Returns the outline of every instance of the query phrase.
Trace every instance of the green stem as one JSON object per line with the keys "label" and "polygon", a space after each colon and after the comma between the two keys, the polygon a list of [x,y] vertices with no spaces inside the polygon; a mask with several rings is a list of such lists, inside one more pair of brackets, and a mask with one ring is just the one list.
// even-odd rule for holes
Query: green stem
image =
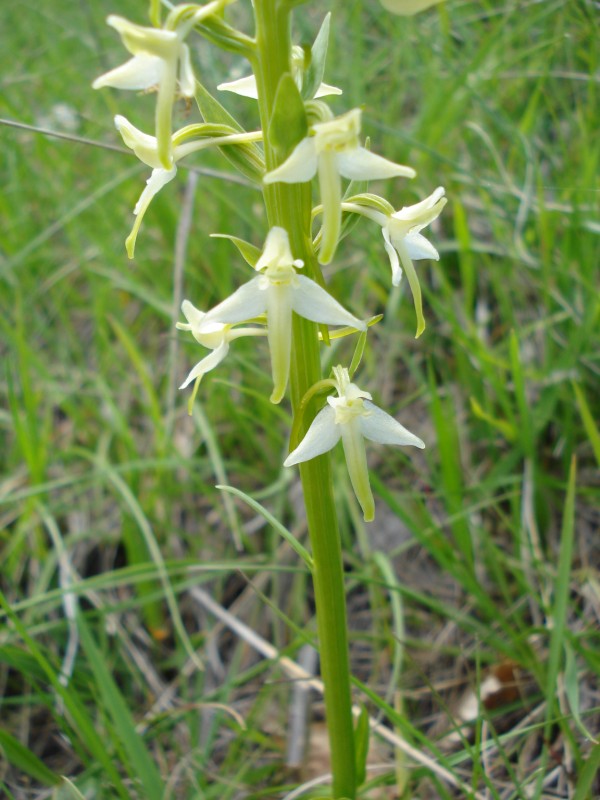
{"label": "green stem", "polygon": [[[352,716],[344,579],[341,549],[329,456],[324,455],[300,465],[309,533],[314,563],[313,572],[322,678],[325,686],[325,701],[330,742],[334,798],[356,799],[356,774],[354,736]],[[263,130],[266,167],[269,171],[277,166],[282,157],[269,142],[268,131],[276,91],[281,76],[291,70],[290,4],[276,0],[255,0],[256,38],[256,54],[253,65],[257,81],[261,124]],[[293,255],[303,259],[310,274],[314,256],[311,238],[311,199],[310,184],[290,184],[276,183],[263,187],[269,223],[287,229]],[[317,325],[294,314],[292,363],[290,377],[292,408],[296,412],[305,393],[322,378]],[[308,407],[301,435],[305,432],[316,411],[313,401]]]}

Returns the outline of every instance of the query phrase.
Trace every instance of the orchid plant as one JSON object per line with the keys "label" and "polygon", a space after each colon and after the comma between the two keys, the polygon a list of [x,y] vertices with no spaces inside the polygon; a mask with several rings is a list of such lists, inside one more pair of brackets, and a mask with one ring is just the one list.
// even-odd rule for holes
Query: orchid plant
{"label": "orchid plant", "polygon": [[[133,57],[94,81],[94,88],[110,87],[128,90],[156,90],[155,130],[143,133],[120,114],[114,122],[127,147],[153,171],[134,210],[135,221],[125,245],[132,258],[141,223],[155,195],[176,176],[178,167],[188,155],[213,146],[223,150],[245,175],[261,185],[269,224],[262,249],[227,234],[255,275],[210,310],[203,312],[186,299],[181,308],[187,322],[177,322],[177,329],[191,333],[201,346],[211,351],[192,368],[180,389],[193,385],[193,399],[203,376],[221,364],[235,339],[242,337],[266,338],[270,352],[273,386],[271,401],[278,404],[289,394],[293,412],[292,449],[282,466],[300,468],[312,552],[310,562],[316,597],[318,638],[330,741],[333,797],[355,800],[364,765],[357,761],[357,751],[367,755],[353,728],[343,570],[329,453],[341,439],[350,480],[366,521],[374,519],[375,505],[369,481],[365,442],[425,448],[425,443],[372,401],[371,395],[352,382],[374,317],[364,321],[342,306],[327,289],[320,267],[333,261],[347,215],[367,218],[380,226],[395,286],[406,272],[417,314],[417,337],[425,328],[419,279],[412,261],[439,258],[437,249],[419,232],[437,218],[447,201],[441,186],[420,202],[396,211],[386,199],[371,193],[343,196],[343,180],[362,181],[416,177],[414,169],[388,160],[367,148],[361,134],[361,111],[355,107],[336,117],[323,99],[342,91],[323,82],[330,19],[327,15],[310,51],[291,43],[290,19],[307,0],[252,0],[255,29],[251,36],[230,24],[226,8],[236,0],[214,0],[203,5],[183,4],[171,8],[163,20],[159,0],[151,0],[149,28],[112,15],[107,19]],[[258,100],[259,130],[246,132],[197,79],[187,39],[194,33],[247,59],[253,74],[218,85],[219,89]],[[351,366],[336,365],[330,378],[321,374],[320,346],[337,335],[359,337]],[[173,108],[180,98],[196,99],[203,121],[173,131]],[[410,15],[434,4],[435,0],[382,0],[382,5],[395,14]],[[313,209],[311,184],[317,178],[319,202]],[[311,225],[320,216],[321,228],[315,236]]]}

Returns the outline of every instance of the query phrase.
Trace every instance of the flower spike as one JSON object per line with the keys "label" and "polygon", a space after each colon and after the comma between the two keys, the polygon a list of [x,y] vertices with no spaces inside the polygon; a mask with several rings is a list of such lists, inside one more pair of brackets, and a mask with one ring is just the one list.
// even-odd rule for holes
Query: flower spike
{"label": "flower spike", "polygon": [[323,211],[323,229],[319,261],[323,264],[329,263],[333,257],[337,246],[341,225],[341,176],[354,180],[372,180],[400,176],[414,178],[416,174],[412,168],[394,163],[371,152],[359,144],[361,109],[355,109],[337,118],[313,124],[309,136],[301,141],[284,163],[264,176],[264,183],[295,183],[308,181],[318,173]]}
{"label": "flower spike", "polygon": [[369,480],[364,438],[383,444],[410,445],[423,449],[425,445],[422,440],[410,432],[392,417],[371,402],[372,398],[368,392],[363,391],[350,381],[348,370],[340,365],[332,369],[338,397],[328,397],[326,406],[317,414],[303,440],[284,462],[286,467],[307,461],[332,449],[341,438],[350,479],[356,496],[362,508],[365,521],[372,521],[374,517],[374,502]]}
{"label": "flower spike", "polygon": [[274,226],[268,233],[263,253],[254,267],[261,274],[239,288],[228,298],[207,313],[206,322],[232,324],[253,318],[266,312],[273,381],[272,403],[280,403],[287,386],[290,366],[292,335],[292,311],[312,321],[337,326],[351,326],[358,330],[366,330],[366,324],[348,312],[324,289],[307,277],[297,273],[295,269],[303,267],[303,261],[293,258],[286,229]]}

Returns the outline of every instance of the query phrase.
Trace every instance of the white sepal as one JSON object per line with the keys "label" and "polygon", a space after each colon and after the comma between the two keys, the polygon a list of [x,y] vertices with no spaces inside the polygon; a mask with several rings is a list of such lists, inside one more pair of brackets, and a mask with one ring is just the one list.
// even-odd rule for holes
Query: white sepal
{"label": "white sepal", "polygon": [[295,312],[309,320],[335,326],[345,325],[364,331],[367,327],[365,322],[358,319],[349,312],[324,289],[312,280],[303,275],[296,276],[298,287],[292,294],[292,307]]}
{"label": "white sepal", "polygon": [[258,91],[255,75],[251,75],[229,82],[224,82],[218,85],[217,89],[221,91],[229,91],[235,94],[253,99],[258,99]]}
{"label": "white sepal", "polygon": [[284,466],[289,467],[312,459],[332,449],[337,443],[341,436],[341,427],[335,424],[335,412],[328,404],[316,415],[306,434],[299,445],[284,461]]}
{"label": "white sepal", "polygon": [[337,163],[340,174],[351,180],[375,180],[401,176],[411,178],[416,176],[415,170],[409,167],[392,162],[362,147],[358,147],[350,151],[342,152],[337,154]]}
{"label": "white sepal", "polygon": [[418,437],[410,432],[393,417],[366,399],[363,404],[367,413],[359,417],[360,430],[365,438],[378,443],[404,446],[411,445],[421,449],[425,448],[424,442]]}
{"label": "white sepal", "polygon": [[305,138],[295,148],[285,162],[264,176],[263,182],[268,184],[277,182],[290,183],[301,183],[309,181],[314,177],[317,171],[318,161],[314,142],[312,138]]}
{"label": "white sepal", "polygon": [[256,277],[240,287],[231,295],[207,313],[206,321],[234,324],[252,319],[267,311],[267,294],[266,289],[262,288],[262,277]]}
{"label": "white sepal", "polygon": [[93,82],[92,88],[97,89],[105,87],[110,87],[125,90],[145,90],[159,83],[162,72],[162,61],[159,57],[147,54],[141,54],[102,75]]}
{"label": "white sepal", "polygon": [[184,389],[194,381],[197,377],[202,376],[216,367],[227,356],[229,349],[229,342],[224,338],[220,345],[216,348],[203,359],[195,365],[179,388]]}

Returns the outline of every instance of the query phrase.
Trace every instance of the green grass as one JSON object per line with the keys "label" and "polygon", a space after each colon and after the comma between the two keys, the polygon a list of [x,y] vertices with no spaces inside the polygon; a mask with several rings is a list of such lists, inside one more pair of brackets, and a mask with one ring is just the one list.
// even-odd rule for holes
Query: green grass
{"label": "green grass", "polygon": [[[336,2],[326,80],[345,89],[331,104],[339,113],[360,104],[373,150],[418,169],[416,181],[391,181],[380,188],[396,207],[410,204],[443,184],[450,200],[430,237],[442,254],[439,263],[419,262],[428,329],[414,341],[414,311],[405,282],[393,292],[380,233],[362,220],[345,240],[325,276],[334,294],[357,315],[385,314],[372,331],[356,381],[428,444],[423,454],[373,446],[369,449],[377,511],[375,524],[364,526],[339,452],[334,455],[337,498],[346,556],[356,698],[472,791],[493,798],[594,798],[598,793],[599,582],[600,314],[598,247],[598,17],[592,2],[452,2],[409,21],[385,14],[376,2]],[[291,420],[288,405],[271,407],[268,354],[263,341],[236,340],[225,363],[203,380],[194,416],[176,388],[200,355],[198,346],[174,330],[174,252],[189,173],[185,165],[155,201],[144,222],[132,263],[123,246],[146,172],[131,156],[81,141],[119,145],[111,118],[118,111],[146,130],[152,125],[153,98],[89,88],[95,76],[125,59],[118,37],[103,22],[111,11],[144,22],[145,3],[55,3],[42,6],[2,5],[0,116],[34,128],[0,127],[0,541],[3,608],[0,619],[0,795],[20,799],[45,786],[54,798],[192,798],[283,797],[300,779],[284,765],[290,678],[275,661],[260,660],[240,636],[226,632],[193,599],[190,590],[200,584],[231,613],[292,659],[315,630],[308,575],[302,560],[256,507],[214,487],[228,484],[258,502],[297,540],[306,545],[295,475],[281,469]],[[260,195],[252,186],[216,179],[214,169],[234,177],[230,165],[215,152],[196,156],[199,174],[183,272],[183,295],[205,309],[248,279],[249,269],[228,241],[208,238],[212,231],[236,235],[261,245],[265,227]],[[508,704],[486,710],[449,745],[463,691],[480,687],[490,671],[510,662],[519,676],[519,690]],[[385,752],[389,771],[367,776],[421,800],[468,796],[426,765]],[[244,64],[201,43],[193,55],[209,90]],[[258,124],[253,102],[231,96],[220,99],[251,130]],[[295,35],[309,42],[324,9],[308,3]],[[323,356],[328,366],[352,354],[343,339]],[[69,141],[43,134],[46,127],[70,134]]]}

